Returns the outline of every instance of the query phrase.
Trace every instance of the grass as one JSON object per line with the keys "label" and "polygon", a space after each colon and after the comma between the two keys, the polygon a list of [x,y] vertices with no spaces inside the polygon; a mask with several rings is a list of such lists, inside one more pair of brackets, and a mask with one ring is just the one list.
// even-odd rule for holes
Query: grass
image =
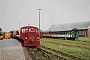
{"label": "grass", "polygon": [[[85,46],[87,47],[90,48],[90,43],[87,43],[87,42],[81,42],[81,41],[63,40],[63,39],[51,39],[51,38],[43,38],[43,39],[41,39],[41,44],[42,46],[45,46],[49,48],[51,48],[61,52],[60,51],[71,55],[73,55],[81,58],[83,58],[87,60],[90,59],[90,50],[84,48],[74,47],[74,46],[67,46],[67,45],[75,45],[75,46]],[[84,41],[87,41],[88,40],[89,41],[90,38],[87,38],[85,37],[85,38],[83,37],[83,38],[79,38],[79,40],[81,40],[84,39]],[[55,42],[55,43],[51,43],[51,42]],[[67,45],[63,45],[63,44],[67,44]],[[62,43],[61,45],[60,43]],[[86,40],[85,40],[86,39]],[[59,43],[60,42],[60,43]]]}
{"label": "grass", "polygon": [[56,44],[60,44],[63,45],[76,47],[85,48],[86,50],[86,48],[90,50],[90,46],[89,48],[90,44],[89,43],[83,42],[71,41],[67,40],[67,41],[56,39],[48,39],[50,40],[46,39],[41,41],[46,42],[48,42]]}
{"label": "grass", "polygon": [[[82,42],[80,42],[76,40],[70,40],[58,39],[48,38],[44,38],[40,40],[50,41],[59,42],[60,42],[73,44],[79,44],[86,45],[90,45],[90,43]],[[82,41],[81,40],[80,37],[78,40]]]}

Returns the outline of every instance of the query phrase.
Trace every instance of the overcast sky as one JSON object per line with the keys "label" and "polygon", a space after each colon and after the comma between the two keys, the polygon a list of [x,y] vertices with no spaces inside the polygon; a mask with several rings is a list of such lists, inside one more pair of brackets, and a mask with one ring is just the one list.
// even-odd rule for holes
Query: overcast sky
{"label": "overcast sky", "polygon": [[0,26],[3,30],[4,31],[9,31],[15,29],[19,29],[19,21],[20,23],[21,21],[20,26],[24,26],[29,24],[32,25],[33,25],[38,27],[39,15],[38,7],[39,8],[43,9],[42,10],[41,13],[41,29],[43,30],[47,30],[51,25],[55,24],[70,23],[77,22],[90,21],[90,0],[0,0]]}

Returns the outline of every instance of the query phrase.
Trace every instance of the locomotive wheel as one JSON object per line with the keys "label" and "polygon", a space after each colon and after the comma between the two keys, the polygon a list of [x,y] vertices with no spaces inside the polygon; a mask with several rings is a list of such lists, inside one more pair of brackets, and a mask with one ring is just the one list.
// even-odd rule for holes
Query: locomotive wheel
{"label": "locomotive wheel", "polygon": [[75,38],[72,38],[72,40],[75,40]]}
{"label": "locomotive wheel", "polygon": [[3,40],[3,38],[0,39]]}

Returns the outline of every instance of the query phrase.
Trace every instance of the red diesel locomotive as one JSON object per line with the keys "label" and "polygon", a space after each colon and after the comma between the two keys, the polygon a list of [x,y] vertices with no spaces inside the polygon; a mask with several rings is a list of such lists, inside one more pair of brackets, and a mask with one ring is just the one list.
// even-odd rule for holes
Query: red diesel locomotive
{"label": "red diesel locomotive", "polygon": [[38,35],[38,28],[33,26],[23,26],[25,27],[21,27],[20,30],[20,40],[21,38],[24,42],[24,46],[40,46],[40,41]]}

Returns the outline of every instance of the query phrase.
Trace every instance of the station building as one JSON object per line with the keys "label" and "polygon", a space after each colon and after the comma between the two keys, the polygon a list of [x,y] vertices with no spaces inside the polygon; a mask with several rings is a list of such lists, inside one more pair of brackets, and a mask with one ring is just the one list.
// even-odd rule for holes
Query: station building
{"label": "station building", "polygon": [[45,31],[49,32],[47,31],[52,31],[54,33],[61,33],[61,32],[65,34],[69,31],[70,31],[74,28],[78,28],[78,32],[79,36],[86,37],[90,37],[90,21],[86,21],[84,22],[80,22],[72,23],[60,24],[53,25]]}

